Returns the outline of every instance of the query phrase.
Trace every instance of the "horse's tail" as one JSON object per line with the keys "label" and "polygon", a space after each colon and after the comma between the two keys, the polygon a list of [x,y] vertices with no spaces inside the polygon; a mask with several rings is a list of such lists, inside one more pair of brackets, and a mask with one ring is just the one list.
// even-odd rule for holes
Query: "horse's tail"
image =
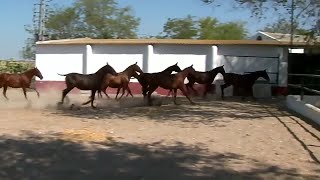
{"label": "horse's tail", "polygon": [[57,73],[58,75],[63,76],[67,76],[69,74],[61,74]]}

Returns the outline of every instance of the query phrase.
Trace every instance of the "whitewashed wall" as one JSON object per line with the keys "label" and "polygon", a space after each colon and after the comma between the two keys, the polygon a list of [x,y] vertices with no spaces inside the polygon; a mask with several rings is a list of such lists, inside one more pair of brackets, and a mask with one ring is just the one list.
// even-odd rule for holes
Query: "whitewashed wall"
{"label": "whitewashed wall", "polygon": [[[129,66],[137,62],[137,64],[142,70],[143,66],[143,57],[147,50],[146,46],[140,45],[105,45],[94,45],[90,47],[92,51],[90,56],[88,56],[87,63],[87,74],[92,73],[96,72],[96,71],[107,63],[113,67],[117,72],[121,72],[123,71]],[[138,80],[134,79],[130,81],[137,82],[137,81]]]}
{"label": "whitewashed wall", "polygon": [[[277,74],[271,74],[278,72],[279,60],[280,55],[282,48],[268,46],[266,47],[261,46],[245,45],[225,45],[218,47],[216,62],[216,66],[224,65],[225,71],[228,72],[238,73],[241,74],[245,72],[249,72],[261,70],[267,69],[265,70],[270,73],[269,76],[272,83],[277,83]],[[217,79],[223,79],[219,75]]]}
{"label": "whitewashed wall", "polygon": [[183,45],[185,46],[177,45],[155,45],[153,49],[153,55],[148,64],[148,70],[151,72],[158,72],[162,71],[169,66],[170,66],[178,62],[178,66],[182,69],[183,69],[192,65],[198,71],[206,71],[206,59],[208,52],[208,46],[199,46]]}
{"label": "whitewashed wall", "polygon": [[[198,71],[205,71],[210,70],[223,64],[226,72],[242,73],[252,71],[267,69],[268,72],[276,72],[280,71],[279,82],[279,86],[286,86],[287,80],[287,49],[279,47],[265,46],[241,45],[220,45],[216,46],[206,45],[167,45],[164,44],[160,45],[70,45],[37,45],[36,65],[41,71],[44,77],[43,81],[63,81],[64,77],[58,76],[57,73],[67,73],[74,72],[87,74],[96,72],[100,68],[108,62],[117,72],[121,72],[130,65],[137,62],[144,72],[158,72],[178,62],[179,67],[183,69],[191,65]],[[269,74],[272,81],[275,82],[277,75]],[[223,78],[219,75],[216,80]],[[136,82],[135,79],[130,81]]]}
{"label": "whitewashed wall", "polygon": [[[43,81],[64,81],[65,77],[59,75],[56,73],[64,74],[72,72],[81,73],[83,72],[83,54],[85,50],[85,46],[83,45],[74,46],[62,45],[57,46],[55,45],[46,45],[44,46],[37,46],[36,53],[36,66],[41,72],[43,76]],[[37,77],[36,80],[40,80]]]}

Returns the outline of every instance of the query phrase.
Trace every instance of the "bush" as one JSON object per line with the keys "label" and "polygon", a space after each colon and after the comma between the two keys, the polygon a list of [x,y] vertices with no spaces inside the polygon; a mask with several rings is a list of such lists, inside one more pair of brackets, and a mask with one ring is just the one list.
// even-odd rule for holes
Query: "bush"
{"label": "bush", "polygon": [[34,62],[18,61],[10,61],[0,60],[0,72],[3,73],[21,73],[26,71],[34,67]]}

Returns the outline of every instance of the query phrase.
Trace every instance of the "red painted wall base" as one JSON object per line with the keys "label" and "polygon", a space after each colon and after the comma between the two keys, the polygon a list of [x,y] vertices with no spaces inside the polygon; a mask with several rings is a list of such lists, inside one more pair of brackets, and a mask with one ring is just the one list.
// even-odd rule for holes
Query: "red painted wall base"
{"label": "red painted wall base", "polygon": [[[66,85],[64,81],[37,81],[35,82],[35,86],[40,92],[51,91],[61,91],[66,88]],[[141,85],[137,82],[130,82],[129,86],[132,93],[133,94],[137,94],[142,95]],[[202,85],[196,84],[195,86],[194,84],[194,89],[201,95],[203,94],[204,90],[204,86]],[[165,89],[159,87],[156,91],[159,94],[163,95],[167,95],[169,91]],[[107,88],[107,93],[110,94],[116,94],[117,89],[113,88]],[[75,88],[69,93],[79,93],[80,91],[79,89]],[[214,85],[212,85],[211,92],[212,94],[214,91]],[[178,95],[182,95],[182,91],[178,91]]]}
{"label": "red painted wall base", "polygon": [[[65,82],[63,81],[35,81],[35,86],[38,90],[42,92],[49,91],[61,91],[66,88]],[[275,96],[284,95],[285,97],[288,93],[287,87],[272,87],[272,95]],[[141,95],[141,85],[137,82],[132,82],[129,84],[130,90],[131,90],[133,94],[137,94]],[[203,95],[204,90],[205,86],[200,84],[196,84],[195,83],[194,88],[200,96]],[[168,94],[168,90],[159,87],[156,91],[158,94],[162,95],[166,95]],[[108,88],[107,91],[108,94],[116,94],[117,89],[113,88]],[[209,93],[215,94],[215,86],[213,83],[210,89],[209,88]],[[79,93],[80,91],[79,89],[75,88],[69,93]],[[182,95],[182,91],[178,91],[178,95]],[[195,95],[192,91],[188,91],[193,95]]]}

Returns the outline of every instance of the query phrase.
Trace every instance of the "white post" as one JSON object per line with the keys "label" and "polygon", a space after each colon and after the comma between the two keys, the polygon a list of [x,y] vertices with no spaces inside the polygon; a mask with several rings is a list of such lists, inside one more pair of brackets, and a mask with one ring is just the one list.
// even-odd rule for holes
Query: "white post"
{"label": "white post", "polygon": [[87,74],[87,70],[88,68],[87,69],[88,60],[89,62],[92,54],[92,49],[91,45],[86,45],[85,49],[85,53],[83,55],[83,59],[82,70],[83,74]]}
{"label": "white post", "polygon": [[280,48],[279,63],[279,68],[278,81],[279,79],[278,86],[281,87],[287,87],[288,75],[288,48]]}
{"label": "white post", "polygon": [[143,72],[144,72],[148,73],[149,71],[149,63],[152,59],[153,53],[153,45],[147,45],[146,51],[145,52],[143,56],[143,66],[142,68]]}

